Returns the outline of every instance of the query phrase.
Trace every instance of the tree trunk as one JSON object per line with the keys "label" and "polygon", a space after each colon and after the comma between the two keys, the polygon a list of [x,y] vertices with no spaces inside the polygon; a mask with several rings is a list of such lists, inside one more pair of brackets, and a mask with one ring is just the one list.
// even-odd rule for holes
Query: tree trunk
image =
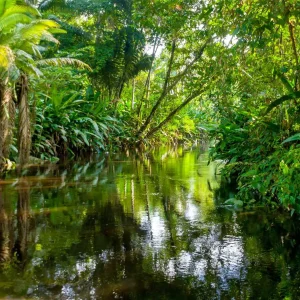
{"label": "tree trunk", "polygon": [[193,66],[202,56],[206,47],[208,44],[210,40],[207,40],[194,57],[194,59],[186,66],[182,72],[177,75],[171,83],[169,83],[170,79],[171,70],[174,58],[175,45],[174,41],[172,45],[171,55],[168,68],[164,86],[162,92],[160,96],[156,102],[147,118],[144,123],[140,128],[138,131],[137,135],[141,137],[141,136],[147,128],[155,114],[157,110],[160,106],[163,101],[170,91],[175,88],[180,81],[181,81],[184,76],[186,76]]}
{"label": "tree trunk", "polygon": [[23,165],[28,163],[30,154],[31,142],[30,116],[28,100],[28,80],[27,76],[23,74],[20,80],[20,89],[18,95],[19,118],[18,131],[18,147],[20,164]]}
{"label": "tree trunk", "polygon": [[12,137],[14,124],[14,116],[15,114],[14,103],[12,99],[13,94],[11,88],[5,85],[0,85],[0,160],[1,158],[0,166],[0,170],[4,160],[4,159],[9,157],[10,147],[12,141]]}

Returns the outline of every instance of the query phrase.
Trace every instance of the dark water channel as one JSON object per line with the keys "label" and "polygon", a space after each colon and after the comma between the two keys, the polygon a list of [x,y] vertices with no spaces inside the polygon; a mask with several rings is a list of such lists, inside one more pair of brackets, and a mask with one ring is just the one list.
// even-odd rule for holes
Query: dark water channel
{"label": "dark water channel", "polygon": [[231,196],[219,187],[219,178],[215,176],[214,165],[207,166],[207,156],[199,150],[190,151],[161,149],[150,154],[128,156],[122,155],[100,158],[95,161],[71,163],[66,165],[31,167],[21,174],[10,174],[0,181],[0,299],[9,299],[287,299],[300,299],[300,222],[277,213],[260,210],[252,211],[237,211],[222,205],[221,198]]}

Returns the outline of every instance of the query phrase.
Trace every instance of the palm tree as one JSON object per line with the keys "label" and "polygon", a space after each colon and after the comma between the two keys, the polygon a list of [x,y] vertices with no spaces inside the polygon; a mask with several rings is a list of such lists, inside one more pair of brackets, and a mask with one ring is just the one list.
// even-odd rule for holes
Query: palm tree
{"label": "palm tree", "polygon": [[[18,59],[18,53],[13,47],[19,37],[15,34],[18,23],[24,25],[30,23],[34,17],[39,15],[37,10],[23,5],[16,5],[16,1],[12,0],[8,1],[1,0],[0,3],[0,78],[0,154],[1,158],[8,157],[10,145],[12,138],[12,131],[14,124],[14,102],[12,101],[13,95],[13,90],[14,82],[20,77],[20,71],[17,65]],[[1,161],[0,166],[4,164]]]}
{"label": "palm tree", "polygon": [[29,109],[28,100],[28,76],[32,74],[36,76],[43,75],[38,66],[49,65],[61,65],[66,64],[89,69],[89,66],[78,60],[67,58],[50,59],[42,60],[40,41],[45,41],[59,43],[57,39],[56,40],[52,33],[64,33],[59,24],[52,20],[41,19],[38,10],[24,3],[16,6],[17,0],[0,0],[0,103],[0,154],[1,158],[8,157],[12,136],[12,129],[14,125],[14,112],[13,89],[17,87],[16,100],[19,110],[18,139],[19,157],[21,165],[27,163],[29,158],[31,141]]}

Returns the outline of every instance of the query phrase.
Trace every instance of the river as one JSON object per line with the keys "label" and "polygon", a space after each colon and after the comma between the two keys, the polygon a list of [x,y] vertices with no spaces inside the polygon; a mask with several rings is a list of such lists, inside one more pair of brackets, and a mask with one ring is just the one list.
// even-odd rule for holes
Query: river
{"label": "river", "polygon": [[300,224],[296,216],[292,218],[279,212],[260,209],[250,210],[239,210],[223,204],[223,200],[233,196],[228,189],[220,188],[220,179],[215,164],[207,165],[207,153],[200,150],[182,149],[173,150],[162,148],[149,153],[118,154],[56,165],[32,166],[26,169],[9,173],[0,182],[0,298],[19,299],[206,299],[300,299]]}

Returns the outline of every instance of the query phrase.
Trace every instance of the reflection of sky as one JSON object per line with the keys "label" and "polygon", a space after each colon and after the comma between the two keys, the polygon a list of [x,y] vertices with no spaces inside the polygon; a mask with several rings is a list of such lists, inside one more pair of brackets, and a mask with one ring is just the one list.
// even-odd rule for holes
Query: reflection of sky
{"label": "reflection of sky", "polygon": [[[96,260],[91,258],[86,258],[85,261],[78,261],[76,264],[76,270],[78,274],[80,274],[84,272],[88,271],[90,272],[95,270],[96,266]],[[107,255],[101,256],[103,257],[105,261],[106,256]]]}
{"label": "reflection of sky", "polygon": [[164,270],[165,274],[170,277],[174,277],[176,273],[182,276],[186,275],[187,276],[192,275],[202,281],[205,281],[205,275],[209,269],[218,275],[220,281],[223,287],[227,287],[227,283],[229,279],[244,279],[246,275],[244,271],[245,265],[245,261],[242,241],[240,237],[227,236],[221,241],[213,238],[214,235],[205,235],[195,240],[193,244],[196,250],[194,251],[181,251],[178,257],[169,259],[167,266]]}
{"label": "reflection of sky", "polygon": [[[144,252],[146,256],[150,254],[149,250],[152,254],[156,253],[159,255],[152,258],[156,260],[155,265],[156,270],[162,271],[165,275],[171,279],[178,275],[183,276],[188,276],[193,275],[201,281],[205,281],[205,277],[208,272],[212,272],[217,275],[222,288],[227,289],[229,280],[234,279],[243,280],[247,274],[245,272],[247,263],[245,257],[242,238],[238,234],[240,230],[234,218],[230,224],[230,232],[236,235],[227,235],[222,238],[222,224],[215,224],[205,223],[202,215],[201,208],[197,202],[193,201],[192,197],[187,195],[184,205],[180,200],[176,204],[176,210],[180,216],[174,227],[170,228],[163,212],[158,210],[149,215],[145,211],[141,218],[140,226],[146,232],[147,246]],[[176,256],[172,256],[173,251],[169,249],[169,256],[165,254],[166,248],[170,247],[168,243],[170,239],[170,229],[174,233],[179,240],[175,247],[181,249],[181,242],[180,237],[184,238],[184,234],[202,230],[202,236],[192,239],[188,249],[180,251]]]}
{"label": "reflection of sky", "polygon": [[169,237],[166,227],[164,219],[160,216],[160,212],[159,211],[155,211],[152,215],[148,216],[146,213],[142,216],[141,221],[141,228],[144,230],[148,231],[148,235],[149,240],[147,244],[152,247],[158,249],[159,249],[163,248],[166,241]]}
{"label": "reflection of sky", "polygon": [[76,295],[76,294],[72,286],[70,285],[72,284],[67,284],[62,287],[61,295],[61,299],[75,299]]}
{"label": "reflection of sky", "polygon": [[185,219],[189,221],[190,222],[198,222],[200,218],[199,206],[196,206],[191,200],[187,200],[186,204],[186,208],[184,213]]}

